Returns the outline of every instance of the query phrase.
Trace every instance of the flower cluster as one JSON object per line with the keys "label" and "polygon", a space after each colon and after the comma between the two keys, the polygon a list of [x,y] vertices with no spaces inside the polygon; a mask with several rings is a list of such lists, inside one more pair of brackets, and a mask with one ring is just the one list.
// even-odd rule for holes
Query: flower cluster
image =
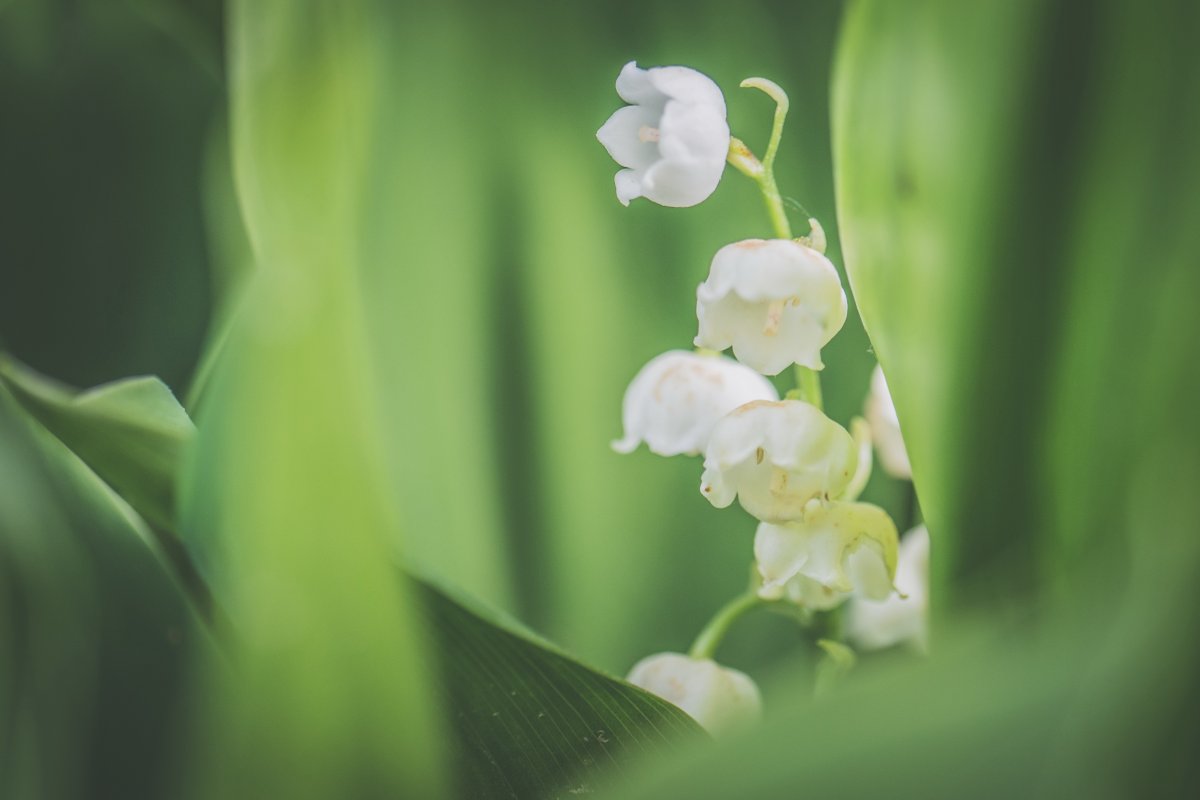
{"label": "flower cluster", "polygon": [[[911,620],[888,623],[918,606],[895,593],[899,559],[921,560],[899,551],[897,528],[883,508],[856,501],[872,466],[868,425],[857,419],[853,435],[822,412],[818,376],[824,365],[820,352],[841,329],[847,317],[847,299],[838,272],[823,252],[823,234],[814,219],[812,238],[792,238],[772,170],[787,101],[781,89],[760,78],[742,83],[769,93],[781,108],[766,156],[760,163],[743,143],[730,137],[723,95],[711,79],[683,66],[640,69],[631,61],[617,78],[617,92],[627,103],[600,128],[597,137],[623,169],[616,176],[617,197],[623,205],[640,196],[665,206],[694,206],[714,192],[727,161],[760,184],[778,238],[742,240],[718,249],[696,294],[697,352],[673,350],[651,359],[631,382],[623,402],[624,436],[612,445],[619,453],[632,453],[643,441],[657,455],[703,455],[700,493],[719,509],[735,502],[759,521],[753,549],[759,579],[751,601],[787,603],[820,612],[855,598],[855,634],[868,645],[918,635]],[[753,682],[742,673],[719,666],[709,658],[717,640],[702,634],[690,654],[663,653],[643,660],[630,672],[630,681],[677,704],[711,730],[721,731],[757,714],[760,703]],[[899,427],[880,372],[866,412],[888,472],[907,472],[907,456],[896,455]],[[799,387],[782,400],[769,379],[794,367]],[[903,587],[911,598],[921,592],[915,585]],[[731,349],[736,360],[720,354]]]}

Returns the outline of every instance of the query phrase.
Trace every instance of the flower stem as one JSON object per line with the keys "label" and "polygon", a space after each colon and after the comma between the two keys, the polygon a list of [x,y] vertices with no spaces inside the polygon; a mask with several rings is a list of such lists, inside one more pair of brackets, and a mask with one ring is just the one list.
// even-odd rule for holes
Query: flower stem
{"label": "flower stem", "polygon": [[800,398],[814,406],[819,410],[823,410],[823,398],[819,372],[798,364],[793,367]]}
{"label": "flower stem", "polygon": [[741,88],[756,88],[765,93],[775,101],[776,107],[772,129],[766,152],[760,164],[754,164],[749,170],[735,160],[734,155],[753,157],[743,143],[738,140],[739,151],[732,148],[730,161],[759,185],[776,238],[792,239],[791,228],[775,178],[773,169],[790,103],[786,92],[772,81],[757,76],[740,82]]}
{"label": "flower stem", "polygon": [[708,659],[712,657],[729,629],[736,620],[749,611],[764,603],[764,601],[753,590],[734,598],[716,613],[697,637],[689,651],[689,656],[694,659]]}
{"label": "flower stem", "polygon": [[758,181],[767,211],[770,220],[776,237],[782,239],[792,239],[791,227],[774,176],[773,169],[765,165],[764,173]]}

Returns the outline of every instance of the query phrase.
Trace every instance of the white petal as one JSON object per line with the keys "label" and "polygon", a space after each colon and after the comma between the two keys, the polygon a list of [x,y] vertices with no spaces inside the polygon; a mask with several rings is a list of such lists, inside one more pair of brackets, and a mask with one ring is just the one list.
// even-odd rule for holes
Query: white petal
{"label": "white petal", "polygon": [[716,164],[702,161],[682,160],[660,160],[647,170],[643,185],[643,195],[657,204],[669,207],[688,207],[696,205],[709,197],[715,190],[723,173],[724,163]]}
{"label": "white petal", "polygon": [[622,169],[615,174],[615,185],[617,197],[623,205],[628,206],[631,200],[643,196],[642,183],[642,171],[630,169]]}
{"label": "white petal", "polygon": [[659,150],[664,160],[697,162],[707,164],[719,174],[723,169],[728,155],[730,140],[730,130],[723,114],[719,114],[710,107],[686,104],[673,100],[667,104],[658,124],[660,132]]}
{"label": "white petal", "polygon": [[729,358],[683,351],[669,351],[651,360],[637,374],[626,392],[623,404],[624,438],[612,445],[620,452],[630,452],[643,439],[651,451],[660,455],[697,454],[705,448],[712,429],[719,419],[743,404],[756,400],[778,400],[778,395],[774,387],[759,374]]}
{"label": "white petal", "polygon": [[872,375],[870,389],[864,409],[864,413],[871,427],[872,436],[880,462],[888,474],[901,479],[911,479],[912,473],[911,466],[901,431],[898,418],[882,368],[877,365]]}
{"label": "white petal", "polygon": [[770,300],[787,297],[814,294],[813,301],[820,300],[827,303],[840,295],[840,279],[832,263],[822,254],[795,241],[778,239],[770,240],[751,239],[727,245],[714,256],[709,279],[722,286],[722,293],[731,290],[748,301]]}
{"label": "white petal", "polygon": [[[785,325],[782,319],[776,335],[767,336],[762,333],[771,310],[765,302],[752,306],[754,320],[734,332],[732,346],[734,354],[738,360],[765,375],[776,375],[797,363],[818,370],[823,369],[823,362],[820,357],[820,328],[803,320],[788,320],[789,324]],[[740,309],[738,315],[749,316],[749,312]],[[744,302],[732,296],[729,301]]]}
{"label": "white petal", "polygon": [[715,508],[726,508],[732,503],[736,496],[736,487],[725,479],[725,475],[722,471],[710,468],[706,468],[703,472],[701,478],[701,492]]}
{"label": "white petal", "polygon": [[860,596],[875,601],[883,601],[892,596],[894,589],[892,578],[889,574],[884,555],[876,544],[865,542],[847,556],[845,571],[850,576],[850,581]]}
{"label": "white petal", "polygon": [[686,712],[712,734],[717,735],[741,728],[758,720],[761,715],[761,696],[753,680],[742,672],[721,666],[708,659],[694,659],[678,653],[661,653],[643,659],[634,666],[628,677],[629,682],[663,698]]}
{"label": "white petal", "polygon": [[621,99],[630,104],[652,104],[656,103],[661,106],[667,99],[666,95],[654,87],[647,70],[637,67],[636,62],[632,61],[624,65],[616,80],[616,90]]}
{"label": "white petal", "polygon": [[777,525],[763,522],[758,525],[754,543],[754,551],[757,567],[763,582],[763,588],[772,591],[782,586],[801,571],[809,559],[808,538],[803,531],[786,525]]}
{"label": "white petal", "polygon": [[636,169],[646,169],[660,158],[658,144],[643,135],[644,129],[657,128],[659,121],[657,112],[642,106],[632,105],[623,107],[614,112],[597,133],[597,138],[606,149],[614,160],[624,167]]}
{"label": "white petal", "polygon": [[726,106],[722,92],[715,82],[700,72],[686,67],[676,66],[651,68],[647,72],[647,78],[657,91],[670,98],[688,104],[705,106],[718,113],[723,119],[726,115]]}
{"label": "white petal", "polygon": [[755,410],[765,405],[772,407],[777,404],[751,403],[740,407],[719,420],[711,434],[706,451],[705,466],[723,470],[729,470],[749,459],[764,442],[766,435],[766,427],[763,416]]}

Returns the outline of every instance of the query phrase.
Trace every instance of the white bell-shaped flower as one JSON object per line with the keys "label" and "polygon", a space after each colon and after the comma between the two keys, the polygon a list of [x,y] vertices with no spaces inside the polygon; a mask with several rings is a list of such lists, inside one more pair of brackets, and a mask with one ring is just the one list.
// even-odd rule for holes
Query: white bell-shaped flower
{"label": "white bell-shaped flower", "polygon": [[922,652],[927,648],[928,632],[928,598],[930,541],[927,528],[922,524],[906,533],[900,542],[895,582],[899,594],[878,601],[866,596],[855,596],[847,607],[846,628],[848,638],[863,650],[882,648],[909,641]]}
{"label": "white bell-shaped flower", "polygon": [[630,61],[622,70],[616,81],[617,92],[629,105],[617,110],[596,133],[598,139],[623,168],[615,175],[617,197],[624,206],[637,197],[644,197],[663,206],[684,207],[696,205],[712,194],[722,176],[730,143],[730,134],[723,95],[715,83],[705,75],[686,67],[673,66],[642,69]]}
{"label": "white bell-shaped flower", "polygon": [[683,454],[696,455],[704,450],[713,427],[719,419],[743,404],[756,400],[778,400],[777,390],[763,376],[727,357],[676,350],[655,357],[640,370],[626,391],[623,403],[624,438],[612,443],[614,450],[630,454],[643,440],[653,453],[664,456]]}
{"label": "white bell-shaped flower", "polygon": [[704,471],[701,480],[701,492],[717,508],[727,507],[737,497],[745,510],[762,521],[778,523],[803,519],[808,502],[815,498],[837,497],[847,486],[857,467],[857,447],[849,433],[810,404],[792,399],[778,402],[757,401],[743,405],[721,419],[714,427],[705,451]]}
{"label": "white bell-shaped flower", "polygon": [[873,505],[854,502],[827,502],[813,500],[802,521],[783,524],[761,523],[757,529],[754,546],[757,568],[762,579],[760,595],[769,599],[787,598],[810,609],[822,610],[834,607],[853,592],[860,596],[883,600],[892,594],[897,561],[898,536],[895,525],[885,510]]}
{"label": "white bell-shaped flower", "polygon": [[865,403],[864,414],[868,421],[879,461],[887,473],[897,478],[911,479],[912,473],[911,466],[901,432],[897,413],[882,368],[877,365],[871,377],[869,392]]}
{"label": "white bell-shaped flower", "polygon": [[761,715],[761,697],[755,682],[742,672],[721,666],[709,659],[695,659],[678,653],[661,653],[644,658],[634,666],[628,677],[629,682],[676,705],[712,734],[716,735],[741,728],[758,720]]}
{"label": "white bell-shaped flower", "polygon": [[708,278],[697,290],[697,312],[699,327],[695,345],[720,352],[730,346],[739,360],[765,375],[775,375],[795,363],[818,371],[823,368],[820,351],[842,327],[847,317],[847,301],[836,269],[824,255],[795,241],[750,239],[725,246],[714,255]]}

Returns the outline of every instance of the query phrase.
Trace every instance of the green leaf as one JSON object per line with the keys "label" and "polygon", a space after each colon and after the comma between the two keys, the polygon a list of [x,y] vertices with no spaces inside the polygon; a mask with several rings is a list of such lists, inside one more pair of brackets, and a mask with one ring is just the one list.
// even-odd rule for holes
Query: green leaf
{"label": "green leaf", "polygon": [[137,377],[120,380],[81,392],[71,390],[0,354],[0,384],[6,386],[29,412],[153,525],[166,529],[174,529],[175,482],[183,453],[195,432],[193,424],[168,387],[155,377]]}
{"label": "green leaf", "polygon": [[597,786],[645,760],[661,759],[677,754],[688,741],[707,739],[697,724],[678,708],[633,686],[589,668],[509,622],[489,622],[487,611],[478,613],[426,583],[422,593],[431,628],[439,646],[437,676],[448,701],[449,728],[453,734],[458,796],[474,798],[549,798],[591,793]]}
{"label": "green leaf", "polygon": [[155,538],[140,517],[83,463],[18,405],[6,382],[0,385],[0,589],[0,796],[67,800],[84,796],[143,797],[171,796],[177,779],[173,767],[187,705],[184,691],[194,659],[211,655],[208,635],[165,568]]}

